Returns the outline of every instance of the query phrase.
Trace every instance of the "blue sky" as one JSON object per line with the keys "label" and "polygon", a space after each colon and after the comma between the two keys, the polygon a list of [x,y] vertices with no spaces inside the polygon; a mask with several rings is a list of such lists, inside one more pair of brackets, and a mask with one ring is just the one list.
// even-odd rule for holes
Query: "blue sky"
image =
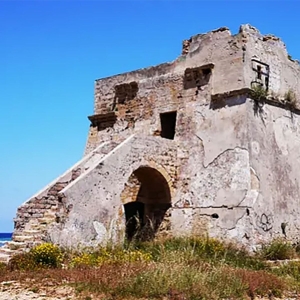
{"label": "blue sky", "polygon": [[165,0],[101,1],[6,1],[0,0],[0,167],[0,232],[11,231],[13,227],[13,220],[17,207],[33,194],[59,175],[81,158],[84,150],[89,124],[87,116],[93,114],[93,88],[95,79],[173,60],[180,54],[182,40],[198,33],[203,33],[222,26],[228,26],[233,33],[237,32],[240,24],[250,23],[264,33],[273,33],[283,39],[291,55],[295,58],[300,58],[299,24],[300,0],[287,0],[217,1],[185,0],[169,1]]}

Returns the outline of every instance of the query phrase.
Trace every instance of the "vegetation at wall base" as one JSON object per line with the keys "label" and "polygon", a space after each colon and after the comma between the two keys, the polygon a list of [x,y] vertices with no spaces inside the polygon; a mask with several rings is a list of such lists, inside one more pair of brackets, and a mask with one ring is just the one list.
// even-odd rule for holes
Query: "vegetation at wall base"
{"label": "vegetation at wall base", "polygon": [[269,243],[270,244],[262,245],[260,252],[261,257],[267,260],[281,260],[292,259],[296,257],[297,256],[296,247],[295,247],[289,242],[282,239],[274,239],[274,240]]}
{"label": "vegetation at wall base", "polygon": [[18,254],[13,257],[12,258],[9,263],[9,268],[12,270],[27,270],[29,271],[46,268],[60,268],[63,258],[63,253],[61,249],[57,246],[50,243],[44,243],[35,247],[34,247],[27,253]]}
{"label": "vegetation at wall base", "polygon": [[269,263],[269,259],[283,259],[296,258],[297,254],[292,245],[282,240],[275,240],[269,244],[264,246],[255,254],[250,254],[246,250],[235,245],[206,237],[192,237],[188,238],[173,238],[150,242],[134,242],[122,247],[112,247],[93,249],[87,249],[76,253],[69,251],[63,251],[51,244],[43,244],[34,248],[30,252],[18,255],[13,258],[8,266],[0,264],[0,281],[16,280],[24,283],[30,280],[30,284],[38,289],[39,285],[48,284],[58,285],[67,284],[73,287],[78,295],[92,299],[99,299],[100,295],[107,299],[243,299],[248,298],[252,299],[256,296],[280,297],[289,292],[295,293],[300,290],[300,262],[295,260],[284,263]]}

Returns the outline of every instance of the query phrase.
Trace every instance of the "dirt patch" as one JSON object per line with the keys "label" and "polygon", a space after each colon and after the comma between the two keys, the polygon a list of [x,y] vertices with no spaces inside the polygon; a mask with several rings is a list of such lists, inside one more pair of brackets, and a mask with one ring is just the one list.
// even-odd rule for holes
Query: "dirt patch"
{"label": "dirt patch", "polygon": [[33,299],[38,300],[66,300],[77,299],[73,289],[67,286],[63,286],[57,287],[58,286],[46,287],[41,287],[33,283],[28,282],[28,284],[21,284],[15,281],[8,281],[0,283],[0,300],[29,300]]}

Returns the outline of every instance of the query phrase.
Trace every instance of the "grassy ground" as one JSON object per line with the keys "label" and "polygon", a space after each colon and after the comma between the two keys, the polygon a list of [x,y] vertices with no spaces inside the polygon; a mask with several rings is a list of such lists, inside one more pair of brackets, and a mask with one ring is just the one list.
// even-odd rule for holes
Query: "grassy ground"
{"label": "grassy ground", "polygon": [[246,251],[231,244],[226,244],[216,240],[207,238],[174,238],[161,241],[142,243],[135,243],[119,248],[100,248],[96,250],[87,249],[80,253],[72,253],[68,251],[62,251],[50,244],[44,244],[27,254],[14,257],[8,267],[4,265],[0,266],[0,281],[15,280],[19,282],[31,281],[30,285],[38,290],[39,286],[47,284],[56,285],[69,285],[74,287],[75,291],[85,299],[175,299],[179,300],[188,299],[252,299],[256,296],[279,297],[289,293],[296,295],[300,289],[300,262],[294,260],[283,264],[271,264],[269,260],[289,259],[298,257],[296,249],[286,242],[279,240],[273,241],[270,245],[265,245],[259,253],[251,255]]}

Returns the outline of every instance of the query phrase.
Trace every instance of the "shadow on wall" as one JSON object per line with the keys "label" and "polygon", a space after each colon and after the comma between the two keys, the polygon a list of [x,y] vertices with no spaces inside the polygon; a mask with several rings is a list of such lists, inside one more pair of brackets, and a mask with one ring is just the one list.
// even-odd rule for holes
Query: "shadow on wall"
{"label": "shadow on wall", "polygon": [[126,239],[130,241],[134,239],[139,240],[150,240],[154,238],[160,226],[164,219],[166,212],[171,206],[171,196],[168,183],[162,174],[154,168],[148,167],[141,167],[132,173],[122,193],[121,198],[124,204],[125,215],[126,219]]}
{"label": "shadow on wall", "polygon": [[213,66],[211,65],[206,65],[208,66],[204,66],[196,68],[188,68],[185,70],[184,79],[184,89],[198,88],[199,89],[203,86],[207,85],[209,83],[212,72],[211,70]]}
{"label": "shadow on wall", "polygon": [[[212,97],[210,104],[210,109],[215,110],[220,109],[226,107],[230,107],[243,104],[245,103],[247,98],[245,95],[241,94],[242,95],[236,94],[238,95],[230,95],[226,98],[220,97],[219,99],[218,95]],[[246,92],[246,91],[244,92],[245,94]],[[241,91],[242,92],[243,94],[243,91]]]}

